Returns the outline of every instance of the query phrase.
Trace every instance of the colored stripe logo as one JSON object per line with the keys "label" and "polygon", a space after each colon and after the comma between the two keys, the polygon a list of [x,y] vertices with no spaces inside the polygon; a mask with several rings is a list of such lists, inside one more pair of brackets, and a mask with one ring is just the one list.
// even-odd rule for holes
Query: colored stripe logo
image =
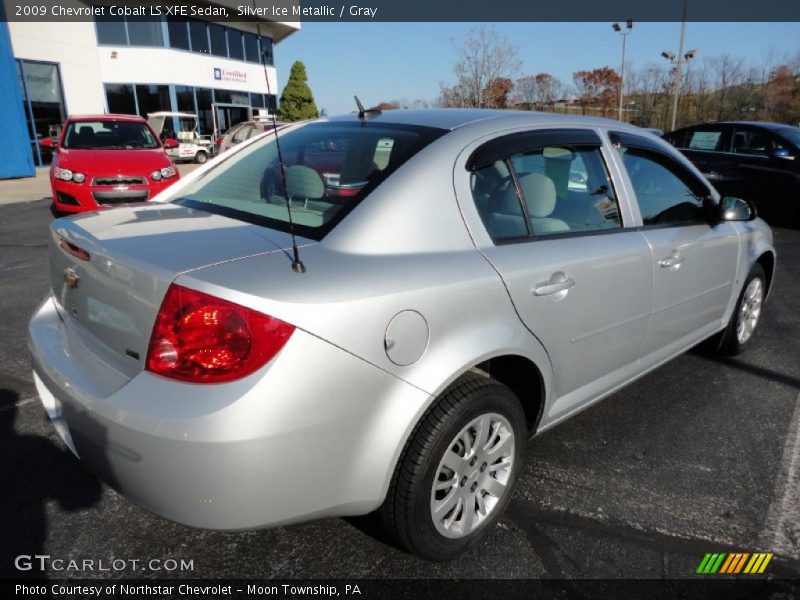
{"label": "colored stripe logo", "polygon": [[696,574],[761,574],[765,572],[767,566],[773,558],[773,553],[707,553],[696,570]]}

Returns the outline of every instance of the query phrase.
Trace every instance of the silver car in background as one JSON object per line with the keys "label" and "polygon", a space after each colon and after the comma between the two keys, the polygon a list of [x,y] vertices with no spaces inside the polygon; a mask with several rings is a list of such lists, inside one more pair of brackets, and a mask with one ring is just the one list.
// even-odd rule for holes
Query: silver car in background
{"label": "silver car in background", "polygon": [[722,353],[737,353],[752,340],[775,269],[772,234],[746,201],[720,197],[692,165],[667,143],[637,128],[606,120],[511,111],[407,110],[323,120],[290,127],[274,134],[250,140],[187,177],[145,207],[125,207],[52,222],[50,256],[52,290],[29,323],[29,343],[38,393],[62,439],[93,472],[136,503],[166,518],[196,527],[235,530],[375,512],[400,546],[428,559],[451,559],[488,533],[510,501],[529,437],[547,430],[700,342]]}

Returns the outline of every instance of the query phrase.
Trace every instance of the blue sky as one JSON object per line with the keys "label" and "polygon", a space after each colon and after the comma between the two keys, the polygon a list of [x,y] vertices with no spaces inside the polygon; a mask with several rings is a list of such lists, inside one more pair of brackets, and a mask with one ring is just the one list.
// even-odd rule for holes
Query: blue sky
{"label": "blue sky", "polygon": [[[280,88],[285,84],[293,60],[302,60],[306,65],[310,85],[319,108],[325,108],[330,115],[348,112],[354,109],[352,95],[357,94],[365,105],[402,98],[433,100],[437,94],[439,81],[452,81],[452,65],[457,57],[450,38],[461,40],[476,23],[303,23],[302,29],[275,47]],[[497,23],[495,28],[519,48],[523,75],[546,71],[569,83],[575,70],[608,66],[618,69],[621,55],[621,38],[612,31],[610,23]],[[687,23],[685,49],[700,49],[700,58],[728,53],[758,65],[772,49],[778,58],[794,56],[800,49],[800,23]],[[662,61],[661,50],[678,51],[680,23],[637,23],[628,39],[626,62],[631,62],[635,69],[651,61]]]}

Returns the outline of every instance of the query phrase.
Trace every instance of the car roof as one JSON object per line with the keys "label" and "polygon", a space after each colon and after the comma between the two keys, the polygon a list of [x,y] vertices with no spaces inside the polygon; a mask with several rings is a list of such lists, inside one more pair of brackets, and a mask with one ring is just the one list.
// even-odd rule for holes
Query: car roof
{"label": "car roof", "polygon": [[788,124],[762,121],[748,121],[741,120],[737,121],[721,121],[702,123],[686,127],[685,129],[700,127],[707,125],[745,125],[763,128],[773,131],[790,130],[798,130],[799,128]]}
{"label": "car roof", "polygon": [[184,117],[189,118],[198,119],[197,115],[192,113],[183,112],[167,111],[156,111],[158,112],[148,113],[147,117]]}
{"label": "car roof", "polygon": [[[394,109],[382,111],[380,115],[370,118],[370,122],[421,126],[452,130],[476,122],[492,120],[512,120],[529,125],[558,123],[562,125],[590,125],[624,127],[631,127],[616,120],[578,115],[565,115],[553,113],[513,110],[491,109]],[[358,121],[358,114],[353,114],[331,117],[321,120],[332,122],[348,122]]]}
{"label": "car roof", "polygon": [[104,120],[125,121],[146,122],[142,117],[135,115],[113,114],[95,114],[93,115],[70,115],[67,120],[70,121],[91,121]]}

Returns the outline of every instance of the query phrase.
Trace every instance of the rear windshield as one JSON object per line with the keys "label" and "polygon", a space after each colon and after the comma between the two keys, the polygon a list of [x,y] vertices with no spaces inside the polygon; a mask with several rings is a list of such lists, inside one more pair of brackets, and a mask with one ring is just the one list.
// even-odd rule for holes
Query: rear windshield
{"label": "rear windshield", "polygon": [[440,129],[403,125],[351,122],[317,122],[280,134],[279,143],[283,166],[282,172],[275,137],[269,134],[245,149],[222,162],[185,190],[174,202],[183,205],[284,231],[289,231],[289,203],[296,234],[318,241],[380,183],[414,154],[445,132]]}
{"label": "rear windshield", "polygon": [[64,136],[63,147],[70,149],[151,149],[158,148],[159,144],[149,127],[143,123],[132,121],[97,120],[99,121],[78,121],[70,123]]}

